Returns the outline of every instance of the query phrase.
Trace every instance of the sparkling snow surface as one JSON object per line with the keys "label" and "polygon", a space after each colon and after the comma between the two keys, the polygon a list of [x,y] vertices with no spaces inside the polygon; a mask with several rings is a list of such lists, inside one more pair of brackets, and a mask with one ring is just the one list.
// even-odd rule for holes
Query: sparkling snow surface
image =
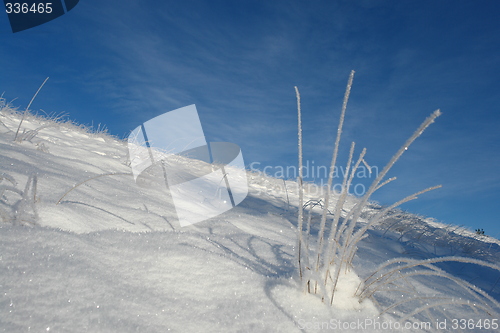
{"label": "sparkling snow surface", "polygon": [[[24,134],[48,123],[29,141],[13,142],[20,115],[4,110],[0,115],[0,175],[5,174],[0,186],[14,186],[6,177],[11,177],[22,192],[30,175],[37,175],[36,212],[26,212],[36,219],[36,224],[15,220],[19,194],[6,190],[0,200],[0,208],[4,213],[0,220],[0,331],[7,332],[325,332],[385,332],[389,331],[422,332],[427,329],[390,329],[398,319],[415,310],[412,302],[378,314],[398,301],[398,291],[389,290],[361,303],[353,296],[360,282],[370,275],[379,264],[395,256],[422,259],[448,255],[458,255],[487,260],[497,264],[500,260],[500,241],[456,227],[444,225],[429,219],[405,213],[369,230],[367,238],[362,241],[354,261],[354,270],[341,278],[334,306],[326,306],[318,296],[303,293],[299,287],[294,252],[298,197],[295,182],[287,181],[285,190],[283,181],[248,172],[249,195],[239,206],[217,217],[186,227],[180,227],[170,201],[163,188],[154,184],[136,185],[128,163],[126,143],[105,135],[90,134],[72,125],[56,124],[30,116],[23,123]],[[439,266],[449,273],[475,284],[500,301],[500,272],[468,264],[454,264]],[[408,278],[407,286],[425,294],[467,299],[469,295],[438,277]],[[492,319],[482,312],[476,313],[459,306],[453,307],[446,305],[438,312],[433,312],[432,331],[448,331],[435,328],[436,319],[441,322],[448,316],[447,329],[451,332],[451,319]],[[311,188],[304,200],[320,199]],[[408,322],[416,324],[427,319],[416,316]],[[366,212],[367,217],[380,207],[374,204]],[[496,331],[476,328],[462,331]],[[73,189],[76,184],[89,180]]]}

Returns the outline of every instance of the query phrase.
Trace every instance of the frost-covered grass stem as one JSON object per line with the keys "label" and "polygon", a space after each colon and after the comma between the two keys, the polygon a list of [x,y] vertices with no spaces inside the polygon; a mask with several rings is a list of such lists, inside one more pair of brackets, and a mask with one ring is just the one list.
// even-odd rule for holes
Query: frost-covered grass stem
{"label": "frost-covered grass stem", "polygon": [[47,81],[48,81],[49,77],[48,76],[40,86],[34,95],[23,113],[22,117],[19,123],[14,139],[14,141],[17,141],[18,139],[18,135],[22,124],[34,100],[37,96],[40,91]]}
{"label": "frost-covered grass stem", "polygon": [[297,243],[299,275],[302,280],[303,274],[302,259],[303,233],[303,170],[302,129],[301,107],[300,98],[300,94],[299,90],[297,86],[295,86],[296,98],[297,98],[298,120],[298,169],[299,199],[297,233],[298,234]]}
{"label": "frost-covered grass stem", "polygon": [[325,230],[326,220],[330,199],[331,191],[337,158],[339,149],[345,114],[353,82],[355,71],[351,70],[345,93],[338,126],[336,139],[333,152],[332,157],[329,173],[327,188],[325,192],[324,203],[324,209],[322,215],[320,226],[320,230],[318,238],[319,240],[317,249],[316,268],[315,266],[316,271],[319,271],[321,254],[323,250],[324,234]]}
{"label": "frost-covered grass stem", "polygon": [[[429,188],[411,195],[382,210],[370,219],[366,225],[356,232],[355,227],[359,222],[372,194],[377,190],[395,180],[397,178],[391,178],[383,180],[391,168],[407,149],[441,113],[438,109],[425,120],[394,155],[372,183],[366,193],[351,209],[347,210],[345,206],[350,188],[359,167],[362,163],[369,168],[368,164],[365,159],[366,149],[363,149],[355,163],[353,164],[354,158],[355,142],[351,146],[340,193],[336,201],[328,237],[325,242],[325,235],[332,192],[333,179],[337,162],[341,137],[346,111],[355,72],[351,71],[344,96],[332,157],[327,185],[324,194],[324,203],[318,235],[316,252],[312,255],[314,256],[313,267],[309,267],[309,242],[304,243],[303,218],[303,210],[302,137],[302,130],[299,88],[295,87],[297,97],[298,111],[299,182],[299,196],[298,233],[297,241],[299,270],[300,278],[304,280],[304,269],[308,270],[307,276],[309,280],[303,281],[310,292],[311,280],[315,282],[314,293],[322,292],[324,301],[326,294],[325,290],[330,290],[330,304],[333,304],[334,298],[342,271],[346,273],[351,269],[358,242],[364,238],[369,227],[378,222],[385,220],[389,211],[403,203],[415,199],[421,194],[439,187],[437,186]],[[311,211],[314,205],[308,205],[309,211],[305,240],[307,239],[311,230]],[[342,216],[344,210],[346,215]]]}

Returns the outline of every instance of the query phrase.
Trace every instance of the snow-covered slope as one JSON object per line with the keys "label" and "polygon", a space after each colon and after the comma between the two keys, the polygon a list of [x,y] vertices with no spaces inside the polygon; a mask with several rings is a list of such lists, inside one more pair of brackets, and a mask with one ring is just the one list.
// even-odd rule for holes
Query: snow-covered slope
{"label": "snow-covered slope", "polygon": [[[471,295],[437,276],[407,277],[403,288],[388,283],[381,292],[361,303],[353,302],[352,291],[382,263],[394,257],[422,259],[453,255],[486,260],[496,264],[500,261],[500,242],[495,239],[404,212],[369,230],[367,238],[362,241],[354,261],[356,274],[344,279],[333,307],[325,305],[318,296],[303,293],[299,287],[295,257],[297,209],[298,199],[296,182],[270,178],[262,174],[248,173],[249,195],[239,206],[216,217],[197,224],[181,228],[162,188],[153,186],[140,187],[134,182],[128,162],[126,143],[104,134],[92,134],[74,125],[57,123],[29,115],[23,122],[18,142],[13,142],[21,115],[5,107],[0,116],[0,331],[15,332],[310,332],[339,330],[349,332],[416,331],[442,331],[444,321],[449,332],[454,328],[454,319],[474,320],[474,324],[461,331],[495,331],[492,326],[499,313],[473,312],[459,303],[471,299]],[[500,272],[485,267],[462,263],[449,263],[438,266],[455,277],[469,281],[488,292],[494,302],[500,300]],[[401,297],[409,288],[418,294],[457,298],[456,307],[447,303],[440,309],[417,314],[408,319],[411,329],[403,330],[396,321],[412,313],[421,300],[400,303]],[[304,201],[321,199],[312,185]],[[364,212],[367,218],[381,208],[373,203]],[[478,327],[488,320],[490,330]],[[349,198],[349,204],[354,205],[357,198]]]}

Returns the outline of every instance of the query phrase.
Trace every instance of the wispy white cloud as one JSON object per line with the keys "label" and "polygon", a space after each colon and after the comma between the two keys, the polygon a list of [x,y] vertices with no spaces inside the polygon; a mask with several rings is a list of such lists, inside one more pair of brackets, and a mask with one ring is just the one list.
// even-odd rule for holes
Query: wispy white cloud
{"label": "wispy white cloud", "polygon": [[[428,4],[378,1],[303,2],[299,1],[238,2],[215,2],[194,1],[168,2],[123,0],[118,8],[114,2],[84,1],[70,14],[79,22],[64,32],[65,40],[27,38],[15,48],[16,55],[0,55],[0,64],[11,64],[16,70],[25,66],[25,80],[31,81],[54,74],[66,73],[64,78],[54,78],[54,87],[60,87],[57,96],[77,97],[93,106],[88,100],[91,95],[100,105],[91,116],[110,121],[120,134],[159,114],[191,104],[196,104],[207,136],[211,141],[230,141],[239,144],[247,161],[259,161],[274,165],[294,165],[296,161],[296,104],[293,86],[299,86],[302,98],[304,141],[306,158],[325,165],[329,164],[347,77],[351,69],[357,70],[346,117],[340,163],[344,163],[350,141],[357,141],[357,151],[368,148],[367,161],[381,168],[424,118],[439,107],[445,113],[411,148],[392,171],[401,178],[387,193],[398,198],[427,186],[443,183],[446,187],[438,194],[451,201],[482,193],[493,193],[498,187],[498,125],[497,106],[500,102],[497,92],[499,30],[492,15],[483,8],[462,3],[447,9],[437,3]],[[25,54],[32,44],[40,47],[40,54]],[[65,61],[42,54],[58,53]],[[58,42],[62,51],[53,53]],[[61,19],[54,27],[63,27]],[[491,200],[500,200],[497,193]]]}

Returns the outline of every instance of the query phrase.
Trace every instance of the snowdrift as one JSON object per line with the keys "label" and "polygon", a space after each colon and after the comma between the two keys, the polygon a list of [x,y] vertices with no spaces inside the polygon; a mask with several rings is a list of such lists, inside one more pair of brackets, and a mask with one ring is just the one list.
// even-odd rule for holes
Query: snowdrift
{"label": "snowdrift", "polygon": [[[391,218],[369,229],[354,258],[355,274],[346,273],[339,281],[337,299],[333,306],[326,305],[317,295],[304,294],[298,281],[295,252],[298,204],[297,182],[268,177],[263,174],[247,172],[249,195],[239,206],[218,216],[197,224],[181,228],[167,202],[169,198],[161,186],[138,186],[134,181],[129,165],[126,143],[103,133],[93,133],[73,124],[27,114],[18,141],[13,140],[22,115],[3,105],[0,117],[0,331],[9,332],[314,332],[342,331],[351,332],[497,331],[500,294],[500,272],[489,267],[456,261],[434,264],[441,270],[439,274],[412,274],[417,269],[397,270],[385,277],[374,292],[371,283],[387,272],[376,269],[395,257],[408,259],[408,263],[447,256],[484,260],[494,266],[500,263],[500,241],[406,212],[394,210]],[[311,236],[317,235],[321,212],[320,206],[311,209]],[[313,184],[306,184],[304,202],[317,202],[321,197]],[[363,213],[359,227],[382,207],[372,202]],[[444,275],[467,282],[489,295],[478,299],[479,292],[458,285]],[[360,302],[353,294],[367,286],[364,300]],[[426,309],[426,303],[438,304],[442,299],[442,306]],[[483,302],[476,308],[467,305],[479,299]],[[354,205],[358,199],[349,196],[347,205]]]}

